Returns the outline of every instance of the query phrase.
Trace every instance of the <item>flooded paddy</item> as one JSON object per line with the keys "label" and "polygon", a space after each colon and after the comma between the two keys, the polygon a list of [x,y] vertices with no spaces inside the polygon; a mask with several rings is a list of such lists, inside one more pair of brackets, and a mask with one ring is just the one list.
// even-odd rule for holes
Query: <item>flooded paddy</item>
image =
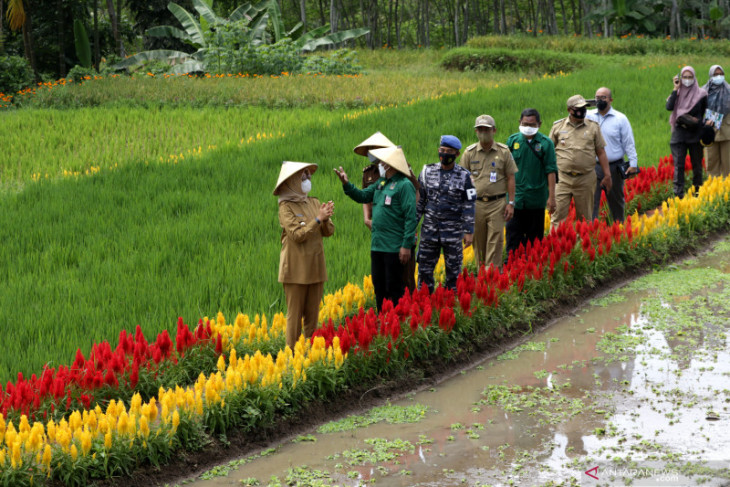
{"label": "flooded paddy", "polygon": [[429,389],[356,416],[350,416],[258,454],[223,465],[182,483],[198,487],[255,485],[516,486],[528,485],[551,486],[643,485],[647,486],[730,485],[730,347],[727,336],[730,325],[730,241],[722,240],[708,253],[654,272],[594,300],[513,348]]}

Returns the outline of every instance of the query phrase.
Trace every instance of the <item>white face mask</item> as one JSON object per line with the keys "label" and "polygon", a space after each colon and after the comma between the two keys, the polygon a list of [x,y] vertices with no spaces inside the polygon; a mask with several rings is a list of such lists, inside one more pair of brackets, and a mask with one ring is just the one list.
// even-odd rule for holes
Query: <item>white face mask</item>
{"label": "white face mask", "polygon": [[312,184],[311,179],[306,179],[308,180],[303,180],[301,186],[302,190],[306,195],[310,192],[312,188]]}
{"label": "white face mask", "polygon": [[725,79],[724,75],[716,75],[711,78],[712,83],[716,85],[718,85],[722,84],[725,80]]}
{"label": "white face mask", "polygon": [[524,126],[520,125],[519,128],[520,133],[527,137],[531,137],[535,135],[538,131],[538,127],[534,127]]}
{"label": "white face mask", "polygon": [[682,78],[682,83],[684,86],[689,88],[690,87],[694,84],[694,79],[686,79]]}
{"label": "white face mask", "polygon": [[367,156],[371,163],[373,163],[377,162],[378,159],[374,156],[372,154],[368,153]]}
{"label": "white face mask", "polygon": [[379,164],[378,165],[379,173],[380,177],[385,178],[386,176],[386,172],[387,172],[383,164],[381,163]]}

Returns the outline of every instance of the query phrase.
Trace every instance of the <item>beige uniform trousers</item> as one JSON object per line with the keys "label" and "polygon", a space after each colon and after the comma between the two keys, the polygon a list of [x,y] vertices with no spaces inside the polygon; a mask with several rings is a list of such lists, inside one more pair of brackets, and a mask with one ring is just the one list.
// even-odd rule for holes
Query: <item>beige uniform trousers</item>
{"label": "beige uniform trousers", "polygon": [[559,182],[556,186],[555,192],[556,206],[556,210],[551,217],[551,228],[555,228],[567,218],[569,211],[571,199],[575,201],[576,215],[576,222],[584,218],[588,221],[592,221],[595,188],[597,183],[597,178],[595,170],[591,170],[586,173],[578,176],[571,176],[563,172],[559,172]]}
{"label": "beige uniform trousers", "polygon": [[474,232],[474,236],[473,243],[478,266],[484,265],[488,268],[491,262],[498,269],[502,264],[504,229],[505,224],[504,217],[504,211],[506,204],[505,198],[501,198],[497,200],[488,202],[480,200],[476,201]]}
{"label": "beige uniform trousers", "polygon": [[724,177],[730,175],[730,140],[725,140],[721,141],[716,141],[710,146],[705,148],[705,158],[707,165],[707,171],[710,176],[719,177]]}
{"label": "beige uniform trousers", "polygon": [[320,303],[322,299],[324,286],[324,282],[320,282],[309,284],[301,284],[283,283],[287,304],[287,317],[286,344],[293,350],[296,343],[302,333],[302,319],[304,322],[303,329],[306,338],[310,338],[316,329],[318,322]]}

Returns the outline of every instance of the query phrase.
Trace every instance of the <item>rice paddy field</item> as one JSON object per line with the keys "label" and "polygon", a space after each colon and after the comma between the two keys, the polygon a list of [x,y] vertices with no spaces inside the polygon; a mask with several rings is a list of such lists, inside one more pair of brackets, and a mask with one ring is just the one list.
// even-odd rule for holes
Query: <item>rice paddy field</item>
{"label": "rice paddy field", "polygon": [[0,335],[4,352],[0,357],[0,382],[41,370],[43,364],[70,363],[78,347],[86,354],[93,344],[140,325],[148,336],[173,327],[179,316],[192,323],[205,316],[267,313],[284,310],[283,292],[277,278],[280,245],[276,197],[271,195],[282,160],[317,162],[312,195],[335,202],[335,235],[324,242],[329,276],[326,293],[369,275],[369,232],[363,224],[361,207],[345,197],[332,169],[341,165],[355,181],[365,163],[351,149],[377,129],[402,146],[414,170],[435,161],[439,135],[454,134],[466,145],[474,142],[473,120],[484,112],[496,118],[499,142],[516,132],[521,109],[534,106],[543,116],[542,132],[547,134],[553,121],[566,116],[565,99],[578,92],[589,98],[600,85],[614,89],[614,106],[628,115],[633,127],[641,166],[655,165],[668,152],[669,124],[664,102],[671,90],[671,79],[682,65],[694,66],[703,85],[708,67],[719,60],[706,55],[642,56],[583,55],[572,71],[549,75],[539,72],[444,72],[438,67],[441,51],[362,51],[359,57],[367,73],[356,77],[283,76],[270,79],[233,77],[204,79],[158,78],[93,80],[81,85],[40,88],[18,109],[0,109],[3,144],[0,162]]}

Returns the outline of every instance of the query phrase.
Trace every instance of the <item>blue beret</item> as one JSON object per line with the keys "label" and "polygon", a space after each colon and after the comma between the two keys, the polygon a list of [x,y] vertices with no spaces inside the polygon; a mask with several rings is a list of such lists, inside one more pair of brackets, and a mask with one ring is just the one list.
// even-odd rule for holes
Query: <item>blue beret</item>
{"label": "blue beret", "polygon": [[457,137],[450,135],[442,135],[440,141],[440,146],[450,147],[454,149],[459,150],[463,147],[460,141]]}

